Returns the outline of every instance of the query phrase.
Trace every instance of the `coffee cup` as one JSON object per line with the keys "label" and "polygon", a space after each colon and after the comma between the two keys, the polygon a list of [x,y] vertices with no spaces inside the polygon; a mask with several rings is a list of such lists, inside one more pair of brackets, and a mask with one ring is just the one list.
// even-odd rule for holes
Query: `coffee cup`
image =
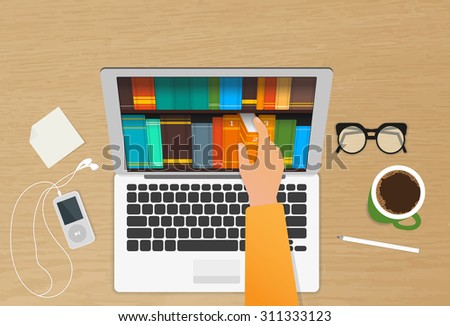
{"label": "coffee cup", "polygon": [[[373,181],[369,195],[368,204],[368,211],[372,219],[380,223],[392,223],[396,228],[404,230],[416,230],[421,224],[421,218],[418,213],[424,202],[425,198],[425,186],[423,181],[419,174],[414,170],[406,166],[399,165],[395,165],[386,168],[379,172]],[[414,224],[406,225],[402,222],[410,218],[414,219]]]}

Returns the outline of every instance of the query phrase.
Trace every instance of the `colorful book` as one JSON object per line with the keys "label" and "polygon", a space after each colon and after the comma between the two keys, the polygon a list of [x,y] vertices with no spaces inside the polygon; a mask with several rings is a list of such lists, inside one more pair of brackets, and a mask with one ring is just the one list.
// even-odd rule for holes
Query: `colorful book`
{"label": "colorful book", "polygon": [[293,147],[295,137],[296,127],[296,120],[291,120],[277,119],[275,126],[275,139],[274,143],[280,150],[283,156],[284,160],[285,167],[292,167]]}
{"label": "colorful book", "polygon": [[220,108],[220,78],[218,77],[210,77],[209,79],[208,77],[209,91],[209,110],[219,110]]}
{"label": "colorful book", "polygon": [[242,110],[245,111],[252,111],[256,109],[257,99],[257,88],[258,78],[256,77],[244,77],[242,83]]}
{"label": "colorful book", "polygon": [[126,162],[128,169],[144,169],[149,168],[146,127],[145,115],[122,115],[122,126],[124,138],[124,142]]}
{"label": "colorful book", "polygon": [[268,131],[269,137],[272,142],[274,142],[275,136],[275,129],[276,115],[268,115],[260,114],[262,115],[257,115],[266,127]]}
{"label": "colorful book", "polygon": [[289,110],[290,99],[291,85],[291,78],[283,77],[281,78],[277,78],[277,83],[276,100],[275,109],[278,110]]}
{"label": "colorful book", "polygon": [[190,116],[184,115],[161,115],[160,119],[163,153],[163,160],[164,164],[173,165],[177,165],[192,164],[192,137]]}
{"label": "colorful book", "polygon": [[223,139],[223,143],[222,147],[224,152],[223,157],[223,167],[227,169],[235,169],[239,168],[238,153],[238,144],[240,139],[239,132],[239,119],[240,119],[238,115],[223,115],[223,134],[222,132]]}
{"label": "colorful book", "polygon": [[136,110],[156,110],[156,104],[155,106],[156,97],[155,99],[154,79],[151,77],[132,77],[132,88],[134,108]]}
{"label": "colorful book", "polygon": [[174,104],[174,110],[190,110],[191,108],[190,79],[189,77],[173,77],[173,84]]}
{"label": "colorful book", "polygon": [[269,78],[265,78],[264,93],[264,110],[275,110],[276,98],[277,82],[277,78],[275,77],[267,77]]}
{"label": "colorful book", "polygon": [[220,110],[241,110],[242,100],[242,77],[220,77]]}
{"label": "colorful book", "polygon": [[211,146],[212,142],[212,121],[204,121],[204,119],[198,121],[194,120],[192,122],[192,166],[195,168],[212,168],[212,150]]}
{"label": "colorful book", "polygon": [[264,110],[264,106],[265,90],[265,79],[264,77],[260,77],[258,78],[257,87],[257,100],[256,109],[259,110]]}
{"label": "colorful book", "polygon": [[159,168],[163,168],[162,140],[161,136],[161,132],[160,119],[156,118],[146,119],[146,126],[147,142],[149,157],[149,164],[150,168],[158,169]]}
{"label": "colorful book", "polygon": [[258,133],[255,126],[253,122],[255,115],[254,113],[240,113],[239,116],[240,117],[239,124],[239,128],[240,142],[246,145],[247,153],[249,159],[251,163],[254,163],[257,157],[258,139]]}
{"label": "colorful book", "polygon": [[213,168],[223,168],[223,151],[224,153],[223,146],[223,117],[212,117],[212,152]]}
{"label": "colorful book", "polygon": [[306,169],[308,160],[308,153],[309,147],[311,126],[297,126],[296,129],[295,135],[294,148],[292,168],[297,169]]}
{"label": "colorful book", "polygon": [[207,77],[190,77],[190,109],[195,110],[209,110],[209,83]]}
{"label": "colorful book", "polygon": [[134,108],[133,96],[132,89],[132,85],[131,78],[129,77],[118,77],[117,79],[117,83],[119,96],[119,100],[120,108],[126,110],[133,110]]}
{"label": "colorful book", "polygon": [[174,77],[155,77],[154,79],[156,99],[156,110],[173,110],[175,106],[174,105],[173,83]]}
{"label": "colorful book", "polygon": [[292,83],[289,106],[291,110],[299,110],[310,111],[313,109],[315,93],[316,83],[316,77],[292,77]]}

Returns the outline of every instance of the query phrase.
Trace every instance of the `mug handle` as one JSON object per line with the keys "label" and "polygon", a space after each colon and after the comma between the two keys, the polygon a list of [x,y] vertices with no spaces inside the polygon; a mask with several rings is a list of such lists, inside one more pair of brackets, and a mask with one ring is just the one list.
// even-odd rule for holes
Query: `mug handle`
{"label": "mug handle", "polygon": [[414,230],[418,228],[421,224],[421,219],[419,215],[417,213],[412,216],[415,221],[415,224],[411,225],[403,225],[399,223],[402,221],[404,220],[397,221],[399,220],[394,221],[393,224],[396,228],[403,230]]}

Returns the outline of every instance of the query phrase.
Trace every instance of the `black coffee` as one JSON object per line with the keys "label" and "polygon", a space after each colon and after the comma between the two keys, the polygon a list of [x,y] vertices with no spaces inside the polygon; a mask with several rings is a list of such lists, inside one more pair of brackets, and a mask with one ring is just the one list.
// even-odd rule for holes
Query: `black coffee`
{"label": "black coffee", "polygon": [[392,171],[384,175],[379,182],[377,186],[377,192],[376,190],[377,199],[381,206],[387,211],[394,214],[402,214],[411,211],[418,203],[420,196],[420,187],[418,181],[410,173],[400,170]]}

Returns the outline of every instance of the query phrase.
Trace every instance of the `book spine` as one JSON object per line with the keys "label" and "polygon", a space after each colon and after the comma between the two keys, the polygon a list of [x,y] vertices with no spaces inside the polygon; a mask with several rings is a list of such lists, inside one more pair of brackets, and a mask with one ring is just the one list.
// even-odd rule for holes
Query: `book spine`
{"label": "book spine", "polygon": [[209,110],[219,110],[220,108],[220,78],[218,77],[210,77],[208,81],[209,85]]}
{"label": "book spine", "polygon": [[125,154],[127,166],[128,169],[142,169],[149,168],[148,159],[147,137],[146,132],[146,123],[144,115],[122,115],[122,126],[124,138]]}
{"label": "book spine", "polygon": [[292,87],[290,97],[290,101],[289,105],[290,110],[313,111],[315,93],[316,83],[316,77],[293,77],[292,80]]}
{"label": "book spine", "polygon": [[[254,163],[257,157],[258,134],[256,131],[249,131],[249,127],[251,127],[246,125],[246,121],[241,117],[243,117],[240,113],[239,128],[240,142],[242,142],[246,147],[247,153],[249,160],[252,164]],[[252,117],[251,122],[253,119]]]}
{"label": "book spine", "polygon": [[212,122],[192,122],[192,146],[193,150],[192,157],[192,166],[195,168],[212,168],[212,153],[211,149],[212,143]]}
{"label": "book spine", "polygon": [[117,82],[119,97],[119,102],[121,110],[125,111],[130,110],[134,110],[134,106],[132,88],[132,82],[130,77],[119,77],[117,78]]}
{"label": "book spine", "polygon": [[264,110],[265,83],[265,79],[264,77],[260,77],[258,78],[257,87],[257,100],[256,109],[259,110]]}
{"label": "book spine", "polygon": [[155,77],[154,80],[155,85],[156,103],[156,110],[173,110],[174,108],[173,80],[173,77]]}
{"label": "book spine", "polygon": [[160,119],[163,151],[163,160],[164,164],[173,165],[183,165],[192,163],[192,137],[190,116],[184,115],[162,115]]}
{"label": "book spine", "polygon": [[275,136],[275,126],[276,116],[274,115],[262,114],[258,116],[263,123],[266,127],[267,128],[270,140],[270,141],[274,142]]}
{"label": "book spine", "polygon": [[190,93],[190,84],[191,78],[187,77],[173,77],[174,109],[177,110],[191,110],[192,108]]}
{"label": "book spine", "polygon": [[252,111],[256,109],[257,99],[257,86],[258,78],[254,77],[244,77],[242,81],[242,110],[245,111]]}
{"label": "book spine", "polygon": [[132,88],[134,108],[136,110],[156,110],[156,102],[154,86],[154,79],[151,77],[132,77]]}
{"label": "book spine", "polygon": [[223,157],[223,167],[230,169],[236,169],[239,167],[238,156],[238,147],[237,145],[239,141],[239,115],[223,115],[223,145],[222,147],[224,152]]}
{"label": "book spine", "polygon": [[190,101],[192,110],[209,110],[209,85],[207,77],[191,77],[190,80]]}
{"label": "book spine", "polygon": [[282,78],[278,78],[277,81],[276,102],[275,109],[278,110],[289,110],[289,106],[291,87],[291,78],[288,78],[284,77]]}
{"label": "book spine", "polygon": [[276,77],[267,77],[269,78],[265,78],[265,84],[264,105],[264,110],[275,110],[276,97],[277,79]]}
{"label": "book spine", "polygon": [[283,156],[285,167],[289,168],[292,166],[293,148],[295,133],[296,120],[278,120],[277,118],[275,129],[275,144],[280,150]]}
{"label": "book spine", "polygon": [[163,167],[162,142],[161,136],[161,132],[160,119],[146,119],[147,137],[147,143],[149,155],[149,164],[150,168],[158,169]]}
{"label": "book spine", "polygon": [[296,129],[295,135],[294,148],[292,168],[297,169],[306,169],[308,160],[308,155],[310,136],[311,126],[297,126]]}
{"label": "book spine", "polygon": [[242,77],[220,77],[220,110],[241,110],[242,100]]}
{"label": "book spine", "polygon": [[223,129],[223,117],[212,117],[212,143],[213,149],[212,147],[213,154],[212,158],[213,162],[213,168],[222,168],[223,166]]}

